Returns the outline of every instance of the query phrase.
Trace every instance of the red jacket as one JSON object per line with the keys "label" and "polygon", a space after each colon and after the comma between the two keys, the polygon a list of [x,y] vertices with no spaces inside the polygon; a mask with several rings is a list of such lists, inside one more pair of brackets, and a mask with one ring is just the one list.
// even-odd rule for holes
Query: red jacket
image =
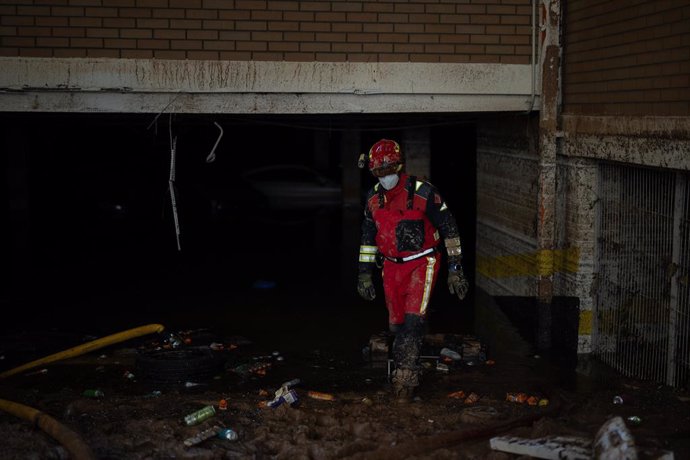
{"label": "red jacket", "polygon": [[388,192],[378,183],[370,190],[367,198],[362,227],[360,261],[360,270],[371,270],[374,258],[366,256],[374,251],[373,247],[385,257],[400,258],[420,253],[427,249],[436,247],[441,239],[458,238],[458,230],[454,217],[433,185],[426,181],[402,173],[398,184]]}

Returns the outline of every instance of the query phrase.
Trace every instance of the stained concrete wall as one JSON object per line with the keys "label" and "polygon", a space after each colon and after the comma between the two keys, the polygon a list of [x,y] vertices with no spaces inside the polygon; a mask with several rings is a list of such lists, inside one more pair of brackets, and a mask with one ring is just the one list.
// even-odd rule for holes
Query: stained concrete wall
{"label": "stained concrete wall", "polygon": [[477,158],[477,285],[492,295],[536,296],[537,254],[537,236],[536,232],[538,163],[539,158],[535,149],[534,132],[528,116],[517,115],[483,120],[478,123]]}
{"label": "stained concrete wall", "polygon": [[576,250],[577,270],[560,272],[555,288],[564,295],[574,296],[579,300],[578,351],[585,353],[592,351],[596,332],[596,279],[597,275],[596,244],[598,236],[597,222],[598,170],[601,163],[610,161],[645,167],[690,170],[690,81],[690,7],[686,2],[645,0],[629,4],[599,0],[574,0],[568,2],[564,13],[563,74],[562,104],[559,125],[561,140],[559,150],[559,186],[563,192],[557,228],[559,244]]}
{"label": "stained concrete wall", "polygon": [[[614,2],[581,0],[567,3],[543,0],[542,23],[548,25],[542,45],[543,78],[539,127],[531,132],[515,119],[503,124],[499,117],[480,125],[478,143],[478,163],[477,284],[493,295],[512,298],[543,298],[545,287],[554,317],[570,318],[562,326],[575,336],[577,353],[591,353],[596,313],[596,276],[598,173],[600,163],[612,161],[646,167],[690,170],[690,121],[688,107],[690,85],[688,7],[684,2],[642,1],[631,7]],[[549,37],[557,37],[561,13],[564,24],[563,47],[549,54]],[[552,160],[556,164],[553,176],[549,174]],[[525,308],[537,308],[528,302]],[[551,327],[559,327],[555,318]]]}

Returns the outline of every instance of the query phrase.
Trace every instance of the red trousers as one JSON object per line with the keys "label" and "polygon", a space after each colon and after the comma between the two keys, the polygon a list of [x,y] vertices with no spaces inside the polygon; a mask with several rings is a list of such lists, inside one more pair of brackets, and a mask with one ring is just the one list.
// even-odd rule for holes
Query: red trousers
{"label": "red trousers", "polygon": [[405,314],[412,314],[426,317],[427,307],[439,272],[440,260],[437,253],[433,253],[404,263],[398,263],[385,259],[382,274],[386,304],[389,314],[389,324],[398,325],[404,323]]}

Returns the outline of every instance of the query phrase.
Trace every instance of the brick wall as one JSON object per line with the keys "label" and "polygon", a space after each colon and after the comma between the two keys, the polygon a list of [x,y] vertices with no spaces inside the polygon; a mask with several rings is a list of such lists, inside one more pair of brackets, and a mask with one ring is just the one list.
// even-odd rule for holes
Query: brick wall
{"label": "brick wall", "polygon": [[0,56],[55,57],[84,57],[230,60],[356,62],[469,62],[524,64],[529,63],[531,54],[531,0],[427,0],[353,1],[177,0],[19,0],[0,3]]}
{"label": "brick wall", "polygon": [[626,2],[602,0],[569,0],[565,11],[563,100],[565,113],[587,115],[666,116],[690,116],[690,3],[686,0],[639,0]]}

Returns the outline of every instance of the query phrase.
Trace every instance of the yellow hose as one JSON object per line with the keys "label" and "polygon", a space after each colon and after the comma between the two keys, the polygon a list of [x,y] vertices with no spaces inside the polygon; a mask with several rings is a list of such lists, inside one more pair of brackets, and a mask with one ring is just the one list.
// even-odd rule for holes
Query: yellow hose
{"label": "yellow hose", "polygon": [[0,409],[32,423],[40,428],[45,432],[56,440],[70,453],[70,457],[75,460],[90,460],[96,458],[90,448],[81,438],[78,434],[65,426],[52,417],[36,409],[11,401],[0,399]]}
{"label": "yellow hose", "polygon": [[159,333],[164,330],[164,326],[157,324],[149,324],[107,336],[45,357],[28,363],[7,371],[0,373],[0,379],[22,372],[35,367],[56,361],[77,356],[129,339],[152,333]]}

